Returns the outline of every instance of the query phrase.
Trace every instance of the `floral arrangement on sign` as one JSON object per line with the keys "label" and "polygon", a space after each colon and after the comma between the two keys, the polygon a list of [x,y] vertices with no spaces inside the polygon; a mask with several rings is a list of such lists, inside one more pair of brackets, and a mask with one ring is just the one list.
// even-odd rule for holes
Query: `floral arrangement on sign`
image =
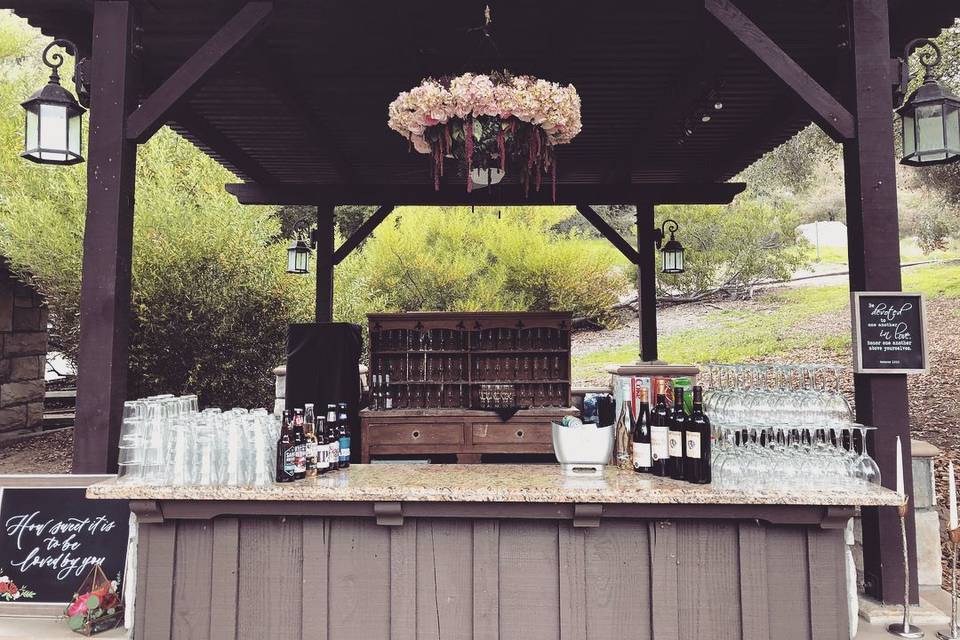
{"label": "floral arrangement on sign", "polygon": [[556,199],[556,145],[569,143],[581,130],[580,99],[575,87],[504,71],[483,75],[467,73],[452,78],[424,79],[419,86],[400,94],[388,107],[389,127],[408,139],[412,148],[421,153],[430,155],[435,188],[439,189],[440,180],[444,172],[444,158],[455,157],[467,173],[467,192],[471,191],[474,184],[481,186],[498,183],[509,167],[519,168],[521,181],[527,194],[532,183],[539,192],[543,177],[549,175],[553,186],[553,198]]}
{"label": "floral arrangement on sign", "polygon": [[121,595],[118,591],[119,585],[119,577],[115,580],[109,581],[98,563],[84,579],[66,610],[67,624],[72,630],[87,636],[119,626],[123,621],[123,609]]}
{"label": "floral arrangement on sign", "polygon": [[20,587],[7,576],[3,574],[2,568],[0,570],[0,598],[9,602],[21,599],[31,599],[35,597],[35,593],[24,586]]}

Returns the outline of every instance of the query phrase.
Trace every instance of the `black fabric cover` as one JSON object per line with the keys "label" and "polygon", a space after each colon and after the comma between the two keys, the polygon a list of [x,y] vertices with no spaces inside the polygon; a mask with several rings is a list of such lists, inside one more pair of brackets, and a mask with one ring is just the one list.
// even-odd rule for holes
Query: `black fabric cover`
{"label": "black fabric cover", "polygon": [[362,332],[359,325],[344,323],[308,323],[288,325],[287,362],[285,409],[301,408],[307,403],[314,403],[318,415],[324,415],[328,403],[347,402],[351,426],[351,460],[358,460],[360,451],[359,406],[361,391],[358,367],[363,348]]}

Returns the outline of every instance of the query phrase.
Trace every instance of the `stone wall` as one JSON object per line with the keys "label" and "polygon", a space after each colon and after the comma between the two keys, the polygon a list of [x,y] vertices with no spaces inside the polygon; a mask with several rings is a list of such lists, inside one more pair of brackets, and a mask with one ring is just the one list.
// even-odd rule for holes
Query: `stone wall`
{"label": "stone wall", "polygon": [[40,430],[43,413],[45,360],[47,349],[47,310],[40,295],[14,278],[4,264],[0,261],[0,438],[16,432]]}

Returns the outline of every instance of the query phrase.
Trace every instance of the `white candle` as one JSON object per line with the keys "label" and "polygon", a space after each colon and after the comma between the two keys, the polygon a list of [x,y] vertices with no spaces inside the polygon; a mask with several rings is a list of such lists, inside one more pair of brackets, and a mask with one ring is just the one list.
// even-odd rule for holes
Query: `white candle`
{"label": "white candle", "polygon": [[905,494],[903,470],[903,461],[902,446],[900,436],[896,436],[896,491],[902,498],[906,498]]}
{"label": "white candle", "polygon": [[948,480],[949,492],[949,530],[954,530],[960,527],[960,522],[958,522],[958,514],[956,488],[953,463],[951,459],[948,466],[948,470],[949,476]]}

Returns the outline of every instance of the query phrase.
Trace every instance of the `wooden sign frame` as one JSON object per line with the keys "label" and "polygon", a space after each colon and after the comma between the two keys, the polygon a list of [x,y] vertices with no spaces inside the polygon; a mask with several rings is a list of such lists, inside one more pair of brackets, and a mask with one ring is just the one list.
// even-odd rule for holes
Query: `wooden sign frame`
{"label": "wooden sign frame", "polygon": [[[852,330],[854,366],[854,373],[873,374],[903,374],[926,373],[929,368],[927,318],[925,298],[922,293],[916,293],[897,291],[853,291],[851,295]],[[881,298],[885,296],[915,298],[920,317],[920,339],[922,367],[918,368],[865,368],[863,362],[860,303],[862,298]]]}
{"label": "wooden sign frame", "polygon": [[[0,476],[0,504],[2,504],[2,496],[4,489],[81,489],[102,481],[117,478],[112,474],[10,474]],[[5,602],[0,605],[0,620],[6,617],[17,617],[58,618],[63,616],[65,604],[57,603],[33,603],[24,601],[22,602]]]}

